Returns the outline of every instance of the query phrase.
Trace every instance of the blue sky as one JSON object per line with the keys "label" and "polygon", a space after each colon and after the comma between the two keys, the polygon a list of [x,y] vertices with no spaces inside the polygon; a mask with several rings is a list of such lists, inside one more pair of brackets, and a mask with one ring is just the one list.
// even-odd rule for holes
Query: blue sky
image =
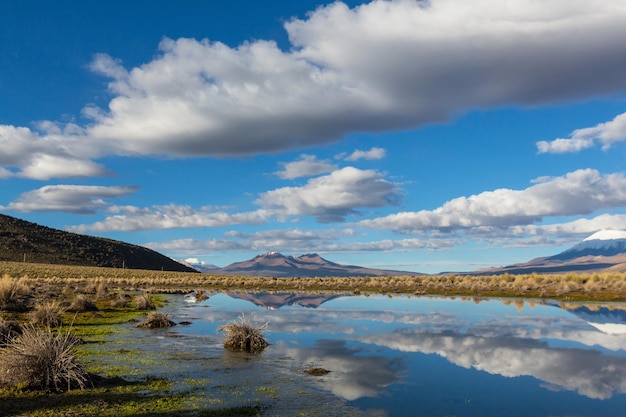
{"label": "blue sky", "polygon": [[294,1],[255,2],[143,1],[25,1],[0,3],[0,212],[52,227],[144,245],[177,259],[195,258],[221,267],[271,250],[294,256],[314,251],[335,262],[428,273],[475,270],[555,254],[601,229],[626,229],[626,70],[626,1],[457,0],[348,2]]}

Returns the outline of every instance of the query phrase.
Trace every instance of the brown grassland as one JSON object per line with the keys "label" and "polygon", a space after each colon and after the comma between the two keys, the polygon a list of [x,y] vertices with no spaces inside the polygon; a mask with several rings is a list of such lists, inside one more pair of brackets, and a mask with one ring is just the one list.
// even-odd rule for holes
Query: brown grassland
{"label": "brown grassland", "polygon": [[432,275],[416,276],[362,277],[285,278],[217,275],[176,272],[69,266],[12,262],[0,262],[0,275],[7,275],[16,278],[26,277],[42,291],[48,286],[66,286],[96,289],[104,282],[110,290],[139,291],[149,293],[186,293],[193,289],[287,291],[328,291],[373,292],[415,294],[483,296],[532,298],[551,298],[569,301],[626,301],[626,272],[547,274],[510,274],[483,276]]}

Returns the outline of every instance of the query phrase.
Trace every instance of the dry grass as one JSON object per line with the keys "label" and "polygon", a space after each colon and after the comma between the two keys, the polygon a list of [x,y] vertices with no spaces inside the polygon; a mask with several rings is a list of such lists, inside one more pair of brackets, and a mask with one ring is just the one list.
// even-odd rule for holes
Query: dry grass
{"label": "dry grass", "polygon": [[130,299],[124,294],[120,293],[117,297],[112,300],[111,301],[111,307],[116,308],[125,308],[129,307],[129,303]]}
{"label": "dry grass", "polygon": [[154,310],[157,308],[156,307],[153,301],[148,294],[141,294],[136,296],[133,302],[134,303],[134,307],[138,310]]}
{"label": "dry grass", "polygon": [[97,311],[98,309],[95,303],[86,296],[82,294],[78,294],[75,298],[71,304],[69,309],[73,311]]}
{"label": "dry grass", "polygon": [[64,309],[58,301],[49,300],[35,306],[34,310],[30,312],[30,319],[32,324],[50,327],[56,327],[62,325],[62,316],[64,312]]}
{"label": "dry grass", "polygon": [[53,333],[50,329],[43,330],[27,324],[20,336],[14,337],[4,350],[0,364],[0,383],[7,386],[59,392],[78,388],[82,389],[89,385],[89,375],[76,359],[75,350],[78,340],[70,331],[66,331]]}
{"label": "dry grass", "polygon": [[152,312],[147,316],[145,321],[137,326],[138,327],[151,329],[158,328],[166,328],[177,325],[176,323],[170,320],[168,314],[160,312]]}
{"label": "dry grass", "polygon": [[262,333],[267,328],[268,323],[256,328],[251,322],[250,318],[242,314],[239,319],[224,325],[220,325],[218,328],[219,331],[223,331],[226,335],[223,346],[228,350],[240,352],[259,353],[263,351],[269,344]]}
{"label": "dry grass", "polygon": [[106,299],[109,295],[108,285],[107,284],[105,280],[101,280],[98,284],[97,288],[96,289],[96,299],[101,300],[102,300]]}
{"label": "dry grass", "polygon": [[30,282],[37,282],[37,286],[45,284],[71,288],[86,288],[91,285],[96,292],[97,285],[105,279],[108,290],[133,291],[155,293],[174,293],[185,294],[196,288],[204,288],[208,290],[226,290],[230,289],[280,291],[349,291],[355,293],[379,292],[419,294],[520,297],[533,298],[558,298],[566,300],[608,301],[626,301],[626,272],[614,272],[551,274],[509,274],[485,276],[438,275],[429,276],[345,277],[288,278],[230,276],[172,272],[54,265],[7,262],[0,262],[0,272],[13,276],[30,276]]}
{"label": "dry grass", "polygon": [[22,334],[22,328],[17,321],[10,320],[6,320],[0,316],[0,347],[10,342],[14,338]]}
{"label": "dry grass", "polygon": [[0,310],[15,311],[25,311],[28,307],[27,303],[31,292],[27,277],[16,279],[5,273],[0,280]]}

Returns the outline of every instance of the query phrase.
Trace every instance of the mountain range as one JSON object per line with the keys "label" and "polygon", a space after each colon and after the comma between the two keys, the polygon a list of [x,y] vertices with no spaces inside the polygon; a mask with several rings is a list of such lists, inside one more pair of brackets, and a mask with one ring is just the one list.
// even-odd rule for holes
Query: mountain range
{"label": "mountain range", "polygon": [[512,274],[543,273],[590,272],[626,271],[626,231],[614,230],[603,230],[593,234],[574,246],[562,252],[552,256],[536,258],[524,263],[519,263],[497,268],[493,268],[467,273],[474,275],[487,275],[508,273]]}
{"label": "mountain range", "polygon": [[350,265],[343,265],[329,261],[314,253],[305,254],[297,257],[283,255],[278,252],[273,251],[255,257],[246,261],[234,263],[222,268],[209,270],[213,274],[248,276],[287,277],[349,277],[417,275],[419,273],[402,271],[376,269]]}
{"label": "mountain range", "polygon": [[[39,225],[9,216],[0,214],[0,261],[28,262],[137,269],[195,272],[223,275],[282,277],[360,277],[414,275],[426,275],[414,272],[368,268],[352,265],[344,265],[329,261],[314,252],[295,257],[283,255],[277,252],[268,252],[246,261],[237,262],[221,268],[191,258],[184,261],[177,261],[148,248],[119,241],[67,232]],[[469,272],[450,272],[439,274],[478,275],[545,273],[591,272],[626,272],[626,231],[604,230],[595,233],[576,245],[558,254],[534,259],[527,262]]]}

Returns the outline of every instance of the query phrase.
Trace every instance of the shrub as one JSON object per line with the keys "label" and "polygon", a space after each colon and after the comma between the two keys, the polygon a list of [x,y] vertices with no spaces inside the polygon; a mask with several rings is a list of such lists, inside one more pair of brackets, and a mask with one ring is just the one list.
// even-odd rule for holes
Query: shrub
{"label": "shrub", "polygon": [[77,311],[97,311],[98,309],[95,303],[86,296],[82,294],[78,294],[70,306],[70,310]]}
{"label": "shrub", "polygon": [[165,328],[170,327],[176,325],[173,321],[169,320],[169,315],[165,313],[159,312],[151,312],[146,318],[145,322],[136,326],[139,327],[152,329],[157,328]]}
{"label": "shrub", "polygon": [[0,279],[0,309],[11,311],[23,311],[27,310],[27,301],[30,295],[31,290],[27,283],[27,278],[25,277],[19,279],[15,279],[6,274]]}
{"label": "shrub", "polygon": [[8,345],[3,353],[3,359],[0,363],[0,383],[9,386],[59,392],[76,388],[84,389],[89,384],[89,375],[78,362],[75,355],[75,348],[79,341],[70,331],[53,333],[50,329],[40,329],[28,324],[20,336],[15,337]]}
{"label": "shrub", "polygon": [[22,332],[21,325],[16,321],[10,320],[6,320],[0,316],[0,346],[4,345],[10,342],[14,337],[19,336]]}
{"label": "shrub", "polygon": [[227,333],[223,344],[226,349],[233,351],[243,351],[251,353],[261,353],[269,344],[262,334],[269,324],[267,323],[259,327],[254,327],[249,318],[242,314],[239,319],[227,324],[219,326],[218,330]]}
{"label": "shrub", "polygon": [[107,298],[109,293],[107,284],[105,280],[101,280],[98,285],[96,289],[96,299],[101,300],[103,300]]}
{"label": "shrub", "polygon": [[156,308],[155,304],[154,303],[150,297],[146,294],[141,294],[137,296],[136,296],[134,300],[134,305],[136,309],[141,310],[155,310]]}
{"label": "shrub", "polygon": [[41,325],[49,327],[54,327],[62,325],[62,315],[64,310],[58,301],[48,301],[41,304],[38,304],[30,314],[31,322],[36,325]]}
{"label": "shrub", "polygon": [[114,308],[127,308],[129,305],[128,300],[129,302],[129,300],[125,294],[118,294],[117,298],[111,300],[111,306]]}

